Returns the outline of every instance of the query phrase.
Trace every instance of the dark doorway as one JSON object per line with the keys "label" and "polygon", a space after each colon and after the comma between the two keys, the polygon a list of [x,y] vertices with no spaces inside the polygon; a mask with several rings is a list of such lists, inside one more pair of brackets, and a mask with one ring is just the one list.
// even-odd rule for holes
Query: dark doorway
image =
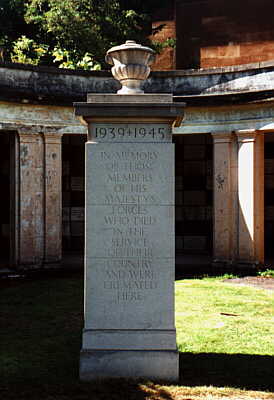
{"label": "dark doorway", "polygon": [[274,133],[272,134],[265,134],[265,174],[264,178],[265,196],[265,255],[266,259],[274,259]]}
{"label": "dark doorway", "polygon": [[175,222],[176,248],[176,265],[180,264],[203,264],[211,260],[212,253],[213,237],[212,205],[213,201],[212,182],[212,172],[213,168],[212,153],[213,149],[211,135],[203,134],[174,136],[175,150]]}
{"label": "dark doorway", "polygon": [[62,207],[63,213],[62,232],[63,254],[64,256],[68,255],[72,256],[75,255],[76,259],[82,259],[84,252],[84,208],[85,204],[84,173],[85,147],[86,135],[63,135],[62,158]]}
{"label": "dark doorway", "polygon": [[14,186],[14,181],[12,178],[11,164],[13,160],[11,154],[14,144],[14,134],[10,132],[4,132],[0,132],[0,179],[1,197],[0,220],[0,268],[4,268],[9,267],[11,263],[11,259],[13,256],[11,247],[13,226],[12,225],[13,197],[12,197]]}

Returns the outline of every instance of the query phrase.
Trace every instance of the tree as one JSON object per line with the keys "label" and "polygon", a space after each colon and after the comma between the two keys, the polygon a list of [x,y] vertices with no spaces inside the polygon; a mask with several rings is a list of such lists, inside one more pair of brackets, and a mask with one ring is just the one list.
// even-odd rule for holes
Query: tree
{"label": "tree", "polygon": [[84,57],[89,57],[94,63],[94,65],[105,65],[104,57],[107,50],[111,47],[121,43],[130,38],[143,42],[147,42],[148,24],[148,15],[144,13],[138,13],[132,9],[127,9],[122,7],[119,1],[85,0],[30,0],[26,10],[25,18],[28,23],[34,25],[38,28],[40,39],[43,43],[48,43],[52,52],[55,57],[55,61],[72,60],[74,64],[79,64]]}
{"label": "tree", "polygon": [[[48,65],[54,62],[61,67],[72,68],[98,69],[102,66],[106,67],[104,59],[107,50],[111,47],[122,43],[131,38],[143,44],[152,45],[148,38],[151,31],[151,11],[160,4],[154,0],[143,1],[139,0],[52,0],[1,0],[4,5],[3,19],[8,12],[10,19],[10,26],[5,28],[9,44],[8,49],[12,61]],[[15,11],[14,18],[11,14]],[[168,0],[162,0],[163,4]]]}
{"label": "tree", "polygon": [[1,59],[5,58],[4,57],[4,53],[8,55],[11,50],[12,46],[12,42],[18,38],[18,31],[23,35],[28,33],[29,27],[24,19],[24,0],[0,0],[0,24],[1,28],[0,33],[0,37]]}

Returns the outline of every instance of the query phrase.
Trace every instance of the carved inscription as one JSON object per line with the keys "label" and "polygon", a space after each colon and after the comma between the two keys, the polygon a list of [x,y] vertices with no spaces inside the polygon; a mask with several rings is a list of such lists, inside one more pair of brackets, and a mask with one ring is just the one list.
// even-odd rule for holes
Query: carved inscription
{"label": "carved inscription", "polygon": [[104,164],[104,168],[108,171],[106,179],[108,184],[112,184],[111,190],[105,194],[105,203],[108,204],[137,204],[141,203],[150,204],[155,204],[158,200],[154,195],[150,194],[151,189],[151,185],[153,182],[153,169],[158,161],[159,155],[157,151],[132,151],[110,152],[102,151],[100,157]]}
{"label": "carved inscription", "polygon": [[[155,248],[152,242],[151,232],[156,232],[159,221],[155,207],[159,202],[159,197],[152,188],[160,159],[160,154],[157,150],[153,151],[137,150],[141,147],[128,146],[118,151],[105,150],[99,152],[100,165],[104,170],[104,182],[106,190],[103,198],[106,209],[102,222],[105,230],[110,235],[104,251],[105,256],[104,267],[103,289],[109,292],[115,302],[124,303],[145,301],[147,294],[159,288],[159,283],[155,268]],[[127,134],[117,128],[103,130],[100,126],[95,132],[102,136]],[[153,135],[153,131],[138,130],[136,135],[147,134]],[[163,130],[158,131],[157,135],[168,130],[162,126]],[[131,132],[135,135],[135,131],[126,131]],[[124,152],[125,148],[130,150]],[[152,215],[150,209],[154,210]]]}
{"label": "carved inscription", "polygon": [[170,130],[168,126],[164,124],[154,125],[156,124],[145,124],[147,125],[137,124],[134,125],[130,124],[97,124],[92,133],[93,139],[101,141],[120,141],[124,142],[133,140],[135,141],[165,141],[170,140],[171,135]]}

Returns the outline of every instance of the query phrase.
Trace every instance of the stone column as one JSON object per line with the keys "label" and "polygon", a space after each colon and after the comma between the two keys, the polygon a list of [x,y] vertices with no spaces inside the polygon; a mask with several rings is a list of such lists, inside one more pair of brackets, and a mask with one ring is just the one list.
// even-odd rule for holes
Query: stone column
{"label": "stone column", "polygon": [[19,215],[19,264],[24,266],[29,265],[34,265],[39,266],[42,264],[44,255],[44,144],[42,135],[36,133],[24,132],[23,130],[19,132],[20,150],[19,159],[20,163],[19,182],[19,196],[20,200]]}
{"label": "stone column", "polygon": [[214,169],[213,180],[214,184],[213,188],[214,192],[214,199],[213,203],[214,211],[213,215],[214,219],[213,238],[213,252],[214,264],[229,264],[233,261],[234,249],[233,231],[235,221],[233,217],[233,194],[232,190],[233,186],[232,180],[233,178],[231,157],[232,149],[232,133],[217,133],[212,133],[214,154]]}
{"label": "stone column", "polygon": [[232,137],[231,146],[231,167],[230,171],[231,177],[231,183],[232,207],[231,211],[232,225],[231,250],[231,259],[233,263],[237,263],[238,257],[238,215],[239,211],[238,188],[238,145],[237,136],[233,133]]}
{"label": "stone column", "polygon": [[255,232],[254,230],[255,253],[255,261],[259,263],[264,263],[264,223],[265,219],[264,214],[264,134],[260,133],[257,133],[256,137],[254,159],[254,164],[255,169],[254,174],[255,185],[254,190],[254,199],[255,203],[254,218]]}
{"label": "stone column", "polygon": [[239,199],[238,234],[239,247],[238,252],[239,263],[256,264],[264,262],[264,145],[263,136],[254,131],[237,131],[238,143],[238,197]]}
{"label": "stone column", "polygon": [[60,262],[62,257],[62,160],[61,156],[62,144],[62,135],[57,132],[44,132],[45,150],[45,250],[44,259],[45,263]]}
{"label": "stone column", "polygon": [[85,325],[83,333],[83,344],[80,361],[80,376],[82,380],[110,377],[122,377],[163,379],[173,381],[178,379],[178,355],[176,347],[176,333],[174,323],[174,274],[175,270],[174,221],[174,146],[171,141],[171,125],[183,112],[183,104],[173,104],[171,95],[146,95],[90,95],[87,103],[76,103],[76,115],[82,116],[88,122],[89,136],[86,146],[86,227],[85,266]]}

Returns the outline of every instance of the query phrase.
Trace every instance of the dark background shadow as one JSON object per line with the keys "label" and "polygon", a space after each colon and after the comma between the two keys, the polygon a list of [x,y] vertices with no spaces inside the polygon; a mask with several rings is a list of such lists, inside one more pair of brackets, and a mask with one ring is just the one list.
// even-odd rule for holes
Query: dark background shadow
{"label": "dark background shadow", "polygon": [[[182,0],[176,0],[176,34],[177,40],[176,65],[176,69],[198,68],[202,67],[201,53],[201,49],[220,46],[225,46],[222,56],[228,60],[233,58],[233,63],[228,65],[263,61],[268,59],[267,49],[259,48],[262,42],[274,42],[273,15],[273,0],[247,0],[243,1],[233,0],[194,0],[190,1]],[[235,58],[229,53],[231,44],[243,44],[246,43],[253,43],[254,49],[249,49],[243,46],[241,54],[235,54]],[[212,59],[214,67],[219,65],[220,59]]]}
{"label": "dark background shadow", "polygon": [[269,356],[238,354],[201,353],[197,354],[193,353],[180,353],[180,384],[187,386],[196,386],[211,385],[217,387],[225,386],[251,390],[261,390],[274,391],[274,357]]}

